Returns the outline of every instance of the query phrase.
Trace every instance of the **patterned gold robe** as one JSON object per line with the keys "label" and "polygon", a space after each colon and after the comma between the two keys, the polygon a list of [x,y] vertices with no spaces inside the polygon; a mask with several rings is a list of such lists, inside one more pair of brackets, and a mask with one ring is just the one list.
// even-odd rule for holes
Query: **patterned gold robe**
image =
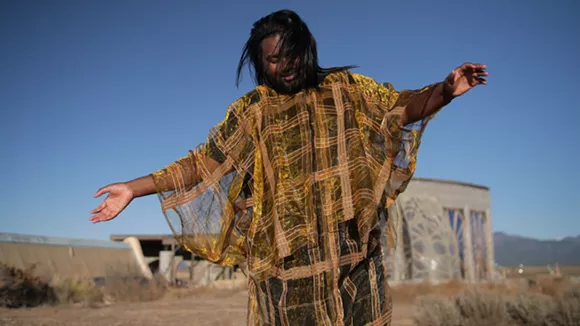
{"label": "patterned gold robe", "polygon": [[[158,190],[163,212],[176,237],[187,250],[209,261],[223,265],[247,264],[249,291],[248,325],[389,325],[391,317],[391,303],[380,239],[381,232],[386,232],[389,245],[396,243],[396,222],[387,217],[387,208],[405,188],[414,172],[420,140],[428,119],[402,127],[402,113],[411,100],[427,101],[436,84],[417,90],[396,91],[391,84],[379,84],[370,78],[347,71],[327,75],[317,89],[306,90],[294,95],[282,95],[265,86],[259,86],[229,106],[225,119],[210,131],[207,141],[187,156],[152,174]],[[386,231],[379,228],[379,218],[387,218]],[[207,168],[208,158],[220,164],[217,168]],[[194,171],[201,177],[197,182]]]}

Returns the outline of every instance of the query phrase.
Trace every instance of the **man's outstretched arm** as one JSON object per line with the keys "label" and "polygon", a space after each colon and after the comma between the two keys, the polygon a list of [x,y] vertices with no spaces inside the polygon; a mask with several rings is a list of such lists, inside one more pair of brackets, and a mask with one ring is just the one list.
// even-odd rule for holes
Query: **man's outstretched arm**
{"label": "man's outstretched arm", "polygon": [[[181,182],[182,186],[187,187],[193,187],[201,181],[201,177],[199,172],[195,167],[193,154],[180,159],[168,167],[151,174],[144,176],[125,182],[116,183],[108,185],[98,190],[94,197],[96,198],[108,193],[108,197],[96,208],[91,211],[90,221],[96,223],[111,220],[118,216],[130,203],[133,199],[158,193],[175,190],[175,185],[176,176]],[[219,163],[209,158],[204,158],[203,161],[205,167],[210,173],[218,167]],[[179,176],[172,175],[170,171],[171,167],[179,168]]]}
{"label": "man's outstretched arm", "polygon": [[402,125],[406,125],[418,121],[422,120],[432,115],[451,102],[454,98],[462,95],[476,86],[482,84],[487,84],[484,77],[488,76],[487,67],[482,64],[465,63],[452,71],[443,82],[437,84],[432,92],[427,92],[416,95],[405,108],[402,117]]}

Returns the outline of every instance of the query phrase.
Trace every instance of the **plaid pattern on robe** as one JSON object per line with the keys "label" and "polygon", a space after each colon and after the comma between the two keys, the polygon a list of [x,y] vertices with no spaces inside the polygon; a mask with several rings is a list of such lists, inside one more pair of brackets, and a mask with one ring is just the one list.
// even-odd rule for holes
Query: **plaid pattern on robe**
{"label": "plaid pattern on robe", "polygon": [[[387,208],[405,188],[414,173],[418,148],[424,129],[431,117],[407,126],[402,126],[402,113],[411,100],[427,101],[435,85],[416,90],[397,91],[388,83],[380,84],[365,76],[346,71],[329,74],[316,89],[306,90],[294,95],[282,95],[265,86],[259,86],[230,105],[223,121],[210,131],[207,141],[187,156],[152,174],[157,187],[163,211],[171,228],[182,245],[196,255],[220,265],[247,264],[249,290],[248,325],[389,325],[391,317],[391,303],[380,239],[381,232],[386,232],[389,245],[396,244],[396,222],[386,216]],[[387,229],[379,229],[379,218],[387,218]],[[194,180],[195,170],[201,179]]]}

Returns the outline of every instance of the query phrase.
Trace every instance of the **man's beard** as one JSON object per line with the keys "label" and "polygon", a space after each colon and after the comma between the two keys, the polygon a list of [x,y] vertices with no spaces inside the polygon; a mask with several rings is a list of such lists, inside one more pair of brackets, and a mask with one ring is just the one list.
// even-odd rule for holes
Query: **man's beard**
{"label": "man's beard", "polygon": [[281,76],[274,76],[270,74],[266,73],[266,77],[270,86],[278,93],[283,94],[295,94],[306,88],[306,83],[304,78],[302,74],[297,72],[293,80],[287,81]]}

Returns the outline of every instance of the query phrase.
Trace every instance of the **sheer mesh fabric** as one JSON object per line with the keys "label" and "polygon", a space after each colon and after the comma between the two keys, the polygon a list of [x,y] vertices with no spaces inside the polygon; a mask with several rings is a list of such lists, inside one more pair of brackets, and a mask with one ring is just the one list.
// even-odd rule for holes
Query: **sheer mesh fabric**
{"label": "sheer mesh fabric", "polygon": [[[417,153],[423,132],[430,118],[402,127],[402,114],[412,99],[427,102],[435,84],[416,90],[396,91],[390,83],[380,84],[367,77],[345,71],[328,75],[317,89],[303,91],[292,96],[282,95],[267,87],[261,85],[230,105],[223,121],[210,130],[207,141],[183,158],[152,174],[158,190],[163,213],[180,243],[196,255],[223,266],[247,263],[250,299],[248,323],[258,325],[357,325],[361,324],[382,325],[389,323],[391,312],[390,300],[380,239],[381,232],[386,232],[389,247],[396,243],[396,221],[387,218],[387,208],[406,187],[415,170]],[[385,231],[378,227],[381,215],[388,219]]]}

